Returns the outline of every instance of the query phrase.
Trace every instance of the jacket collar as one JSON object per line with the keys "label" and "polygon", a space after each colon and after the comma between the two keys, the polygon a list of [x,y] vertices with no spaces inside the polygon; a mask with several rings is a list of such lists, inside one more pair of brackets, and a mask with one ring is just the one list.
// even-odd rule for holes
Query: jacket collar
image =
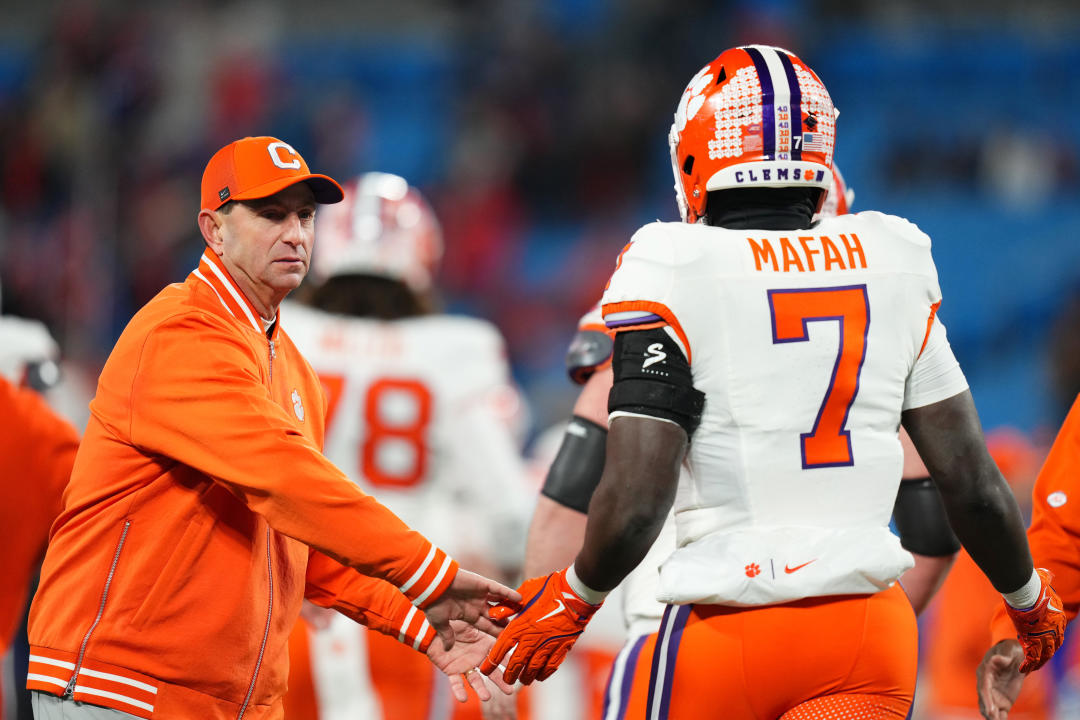
{"label": "jacket collar", "polygon": [[[259,313],[230,275],[220,258],[207,247],[202,256],[198,266],[190,273],[196,278],[209,286],[227,312],[242,323],[248,325],[260,333],[265,332]],[[271,337],[276,337],[280,325],[280,307]]]}

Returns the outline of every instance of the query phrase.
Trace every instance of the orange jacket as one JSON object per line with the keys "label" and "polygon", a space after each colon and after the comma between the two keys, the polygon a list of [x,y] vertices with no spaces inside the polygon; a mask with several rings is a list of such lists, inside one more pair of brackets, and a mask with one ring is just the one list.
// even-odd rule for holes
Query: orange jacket
{"label": "orange jacket", "polygon": [[[1067,619],[1071,622],[1080,610],[1080,478],[1080,396],[1077,397],[1058,433],[1034,485],[1032,499],[1032,520],[1028,532],[1028,539],[1035,566],[1048,569],[1053,573],[1053,586],[1062,601]],[[1001,604],[992,621],[992,642],[1016,637],[1016,631]]]}
{"label": "orange jacket", "polygon": [[322,455],[325,402],[318,378],[277,323],[267,338],[256,313],[215,255],[207,251],[186,282],[169,286],[137,313],[121,336],[101,374],[88,425],[64,499],[64,509],[54,525],[30,619],[31,659],[27,687],[149,718],[280,718],[287,673],[287,642],[304,596],[423,648],[432,635],[421,610],[444,593],[457,571],[457,564],[350,481]]}
{"label": "orange jacket", "polygon": [[54,412],[36,391],[18,388],[0,376],[0,417],[4,421],[0,433],[0,526],[5,540],[0,545],[0,617],[0,656],[5,653],[20,623],[25,606],[28,587],[46,545],[50,525],[61,509],[61,495],[68,481],[78,445],[77,431],[69,423]]}

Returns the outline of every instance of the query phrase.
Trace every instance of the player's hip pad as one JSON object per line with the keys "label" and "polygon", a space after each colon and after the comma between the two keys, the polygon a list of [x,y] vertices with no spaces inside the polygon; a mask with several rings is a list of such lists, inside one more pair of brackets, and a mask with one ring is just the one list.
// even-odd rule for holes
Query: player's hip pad
{"label": "player's hip pad", "polygon": [[762,526],[707,535],[676,550],[661,566],[658,601],[675,604],[699,603],[735,606],[760,606],[819,596],[876,593],[892,585],[902,573],[914,565],[913,558],[886,527],[836,528],[789,526]]}

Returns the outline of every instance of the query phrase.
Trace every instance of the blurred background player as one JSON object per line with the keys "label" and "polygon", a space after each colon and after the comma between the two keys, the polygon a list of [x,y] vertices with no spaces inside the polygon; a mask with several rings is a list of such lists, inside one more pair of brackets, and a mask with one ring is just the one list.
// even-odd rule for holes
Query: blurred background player
{"label": "blurred background player", "polygon": [[[502,576],[519,561],[523,538],[525,470],[518,443],[524,408],[511,378],[500,333],[484,320],[438,313],[433,281],[444,248],[437,218],[419,191],[397,175],[371,172],[348,182],[344,202],[321,209],[317,217],[318,248],[314,251],[306,305],[287,303],[285,310],[292,338],[317,371],[328,397],[325,454],[366,491],[466,564]],[[289,718],[364,718],[381,716],[393,720],[449,718],[458,704],[452,702],[446,678],[419,653],[390,638],[310,608],[292,638],[292,668],[286,705]]]}
{"label": "blurred background player", "polygon": [[[526,578],[548,573],[569,565],[584,538],[588,503],[602,473],[607,429],[607,402],[612,383],[611,360],[614,333],[605,327],[599,302],[580,321],[565,360],[571,381],[583,386],[557,456],[547,474],[529,530],[524,571]],[[665,606],[657,601],[659,564],[675,550],[674,518],[670,513],[655,543],[642,563],[622,582],[604,607],[617,604],[625,622],[625,642],[613,665],[606,669],[607,680],[599,718],[615,720],[644,714],[653,649]],[[903,546],[915,556],[915,566],[904,574],[901,583],[918,615],[949,572],[959,545],[947,522],[938,494],[905,431],[900,430],[904,451],[903,477],[894,514]],[[839,169],[833,165],[831,184],[817,218],[849,213],[855,194],[846,184]],[[606,614],[603,608],[576,644],[568,662],[585,651],[595,652],[594,627]],[[491,702],[502,706],[513,701],[508,696],[495,695]]]}
{"label": "blurred background player", "polygon": [[[920,720],[979,720],[978,695],[971,690],[973,677],[991,638],[990,622],[1000,602],[999,596],[966,552],[962,550],[924,617],[923,634],[930,641],[923,646],[920,682],[916,702]],[[1026,517],[1030,516],[1032,487],[1046,449],[1037,447],[1026,435],[1015,429],[1001,428],[987,432],[987,443],[992,457],[1009,484]],[[1050,720],[1054,717],[1055,674],[1043,671],[1030,674],[1016,703],[1009,713],[1010,720]],[[1036,560],[1039,564],[1046,562],[1032,545]],[[1055,576],[1055,588],[1060,589],[1060,580]],[[1065,647],[1060,654],[1068,654]]]}
{"label": "blurred background player", "polygon": [[[1045,662],[1061,642],[1061,623],[1046,576],[1034,571],[1016,504],[987,452],[971,398],[936,315],[940,294],[926,236],[904,220],[873,212],[811,222],[830,182],[836,114],[817,75],[789,52],[764,45],[729,49],[695,75],[681,98],[669,139],[682,223],[655,223],[642,227],[623,251],[604,297],[604,323],[616,331],[605,472],[592,499],[584,546],[570,568],[523,584],[523,603],[481,668],[490,673],[501,659],[506,681],[544,679],[553,673],[604,597],[645,556],[674,501],[679,549],[662,565],[660,597],[668,602],[653,660],[648,701],[649,717],[700,717],[704,707],[719,717],[905,717],[911,705],[916,662],[914,614],[895,581],[914,561],[886,527],[900,481],[902,450],[895,431],[902,420],[940,489],[957,533],[1010,604],[1032,668]],[[676,484],[684,455],[690,480]]]}
{"label": "blurred background player", "polygon": [[[1080,396],[1077,396],[1036,478],[1032,494],[1032,517],[1028,535],[1033,554],[1054,574],[1054,581],[1067,620],[1071,622],[1080,610],[1080,526],[1078,470],[1080,466]],[[1007,630],[1008,620],[998,611],[994,615],[991,625],[990,644],[978,668],[979,705],[985,717],[995,720],[1014,717],[1012,710],[1019,701],[1019,694],[1029,685],[1023,666],[1026,651]]]}
{"label": "blurred background player", "polygon": [[62,492],[67,485],[78,444],[78,433],[71,423],[52,409],[41,393],[59,382],[59,347],[41,322],[0,314],[0,418],[4,418],[0,438],[0,527],[5,541],[0,546],[0,656],[6,660],[0,682],[0,718],[11,720],[30,717],[29,694],[23,689],[27,662],[25,620],[29,597],[47,542],[49,527],[62,507]]}

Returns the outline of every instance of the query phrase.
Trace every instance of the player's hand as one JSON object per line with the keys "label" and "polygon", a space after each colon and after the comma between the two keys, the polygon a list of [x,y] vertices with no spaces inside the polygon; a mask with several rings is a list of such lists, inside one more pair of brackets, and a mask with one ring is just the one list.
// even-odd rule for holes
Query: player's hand
{"label": "player's hand", "polygon": [[1039,597],[1034,606],[1025,610],[1014,609],[1006,603],[1006,612],[1017,629],[1018,637],[1024,651],[1024,661],[1019,668],[1021,673],[1028,673],[1038,669],[1050,659],[1063,642],[1066,620],[1061,600],[1051,586],[1052,574],[1047,570],[1039,568],[1036,570],[1042,582]]}
{"label": "player's hand", "polygon": [[516,603],[521,597],[519,593],[499,583],[474,573],[459,569],[447,590],[439,599],[427,606],[424,612],[429,622],[441,639],[446,650],[450,649],[455,641],[455,632],[450,623],[451,620],[460,620],[491,636],[496,636],[501,630],[500,626],[491,620],[487,613],[492,603],[508,602]]}
{"label": "player's hand", "polygon": [[1020,691],[1024,676],[1019,668],[1026,657],[1019,641],[1014,639],[1007,639],[999,642],[988,650],[977,668],[977,689],[980,713],[988,720],[1005,720]]}
{"label": "player's hand", "polygon": [[499,678],[487,678],[479,672],[477,667],[483,660],[494,643],[494,637],[460,620],[454,620],[449,623],[456,637],[452,648],[447,649],[441,643],[433,642],[429,644],[426,654],[434,665],[448,676],[452,693],[457,701],[465,703],[468,699],[467,686],[471,685],[478,698],[482,701],[491,701],[494,697],[490,691],[489,685],[493,685],[506,694],[512,694],[514,689]]}
{"label": "player's hand", "polygon": [[526,685],[537,679],[544,680],[557,669],[592,616],[600,606],[587,603],[574,592],[567,582],[565,569],[546,576],[526,580],[519,589],[523,599],[520,603],[502,603],[491,609],[490,616],[500,621],[517,611],[516,616],[504,630],[480,667],[481,672],[490,675],[509,651],[509,656],[502,674],[504,682],[512,683],[518,680]]}

